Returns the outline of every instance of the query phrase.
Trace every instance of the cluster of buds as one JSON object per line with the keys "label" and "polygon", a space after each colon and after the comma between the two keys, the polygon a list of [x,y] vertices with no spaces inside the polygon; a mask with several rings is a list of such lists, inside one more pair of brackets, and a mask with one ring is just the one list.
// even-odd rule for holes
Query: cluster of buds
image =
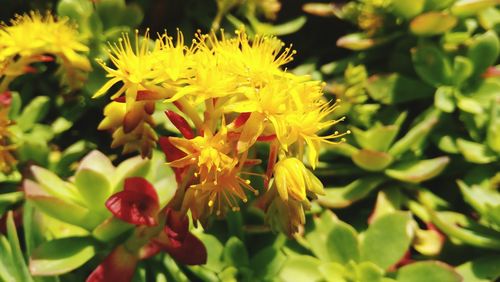
{"label": "cluster of buds", "polygon": [[9,173],[12,169],[16,162],[16,160],[12,154],[12,152],[15,146],[10,144],[10,136],[11,134],[8,127],[10,126],[12,122],[9,118],[9,113],[12,97],[10,92],[5,92],[0,94],[0,173]]}
{"label": "cluster of buds", "polygon": [[[304,212],[309,206],[309,200],[322,193],[322,184],[305,165],[304,160],[314,169],[317,165],[319,151],[322,143],[332,143],[344,133],[332,132],[319,136],[340,120],[328,119],[337,104],[324,100],[322,93],[323,84],[306,76],[297,76],[280,68],[292,60],[293,51],[274,37],[257,35],[251,41],[243,30],[238,30],[231,39],[223,35],[197,33],[191,45],[185,46],[182,32],[178,32],[176,40],[166,34],[161,35],[151,44],[148,33],[141,40],[136,32],[134,45],[126,35],[108,51],[114,66],[108,66],[103,62],[99,62],[108,73],[109,80],[94,96],[99,97],[116,85],[117,89],[112,96],[113,101],[104,109],[105,118],[99,127],[113,131],[113,146],[124,145],[124,152],[139,150],[143,156],[149,156],[155,143],[159,141],[170,165],[176,173],[179,186],[173,207],[184,213],[190,210],[194,220],[199,220],[203,225],[212,213],[222,217],[228,210],[239,211],[239,201],[248,202],[247,191],[256,195],[264,193],[259,204],[267,211],[268,219],[272,226],[292,235],[305,220]],[[173,104],[178,109],[165,112],[168,118],[180,132],[182,137],[156,137],[152,116],[157,101]],[[269,149],[266,173],[259,173],[253,168],[262,162],[255,149],[257,143],[267,144]],[[250,177],[263,177],[264,187],[253,187]]]}
{"label": "cluster of buds", "polygon": [[62,82],[72,88],[78,87],[84,79],[84,73],[91,70],[91,66],[88,58],[80,53],[89,51],[88,47],[80,42],[78,31],[74,25],[70,24],[67,18],[57,20],[49,13],[43,15],[38,12],[31,12],[30,14],[18,15],[11,21],[11,25],[0,25],[0,93],[6,90],[11,82],[17,77],[29,72],[33,72],[37,71],[30,65],[37,62],[44,62],[53,61],[55,57],[60,66],[58,73],[62,78]]}

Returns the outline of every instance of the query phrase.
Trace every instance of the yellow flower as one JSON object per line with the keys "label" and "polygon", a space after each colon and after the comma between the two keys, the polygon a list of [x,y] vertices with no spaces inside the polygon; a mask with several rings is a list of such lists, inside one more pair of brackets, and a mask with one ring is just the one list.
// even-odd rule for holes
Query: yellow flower
{"label": "yellow flower", "polygon": [[201,181],[200,183],[191,185],[188,188],[183,203],[183,210],[190,209],[195,220],[200,219],[202,220],[211,214],[215,210],[216,215],[220,216],[225,214],[226,210],[239,211],[239,206],[238,201],[240,200],[246,203],[248,200],[244,190],[252,191],[256,196],[259,192],[253,188],[248,180],[243,179],[240,175],[240,166],[235,165],[222,171],[215,172],[210,180]]}
{"label": "yellow flower", "polygon": [[[129,35],[125,33],[119,40],[118,44],[110,45],[108,52],[109,57],[115,68],[106,65],[101,59],[97,61],[104,69],[110,79],[94,94],[94,98],[102,96],[114,85],[120,82],[122,84],[121,88],[112,95],[110,99],[116,99],[125,93],[127,106],[135,102],[139,91],[150,89],[152,87],[162,82],[158,80],[158,72],[156,68],[157,62],[156,53],[161,45],[157,43],[154,48],[150,47],[149,35],[148,30],[145,34],[144,38],[140,39],[136,29],[135,36],[135,43],[133,47]],[[155,97],[155,99],[167,98],[165,96],[161,97]]]}
{"label": "yellow flower", "polygon": [[323,186],[321,183],[312,172],[308,170],[300,160],[293,158],[286,158],[276,163],[274,170],[274,182],[281,200],[288,201],[289,197],[298,201],[303,201],[307,200],[306,196],[307,192],[315,194],[323,194]]}
{"label": "yellow flower", "polygon": [[13,19],[10,26],[0,26],[0,60],[0,75],[18,76],[23,73],[28,65],[43,58],[41,55],[48,54],[54,55],[58,60],[61,65],[60,73],[64,75],[63,79],[67,80],[70,86],[76,86],[78,82],[82,80],[82,75],[77,71],[82,71],[86,72],[91,70],[90,63],[86,57],[81,54],[89,51],[88,47],[80,41],[79,34],[75,26],[69,23],[67,18],[64,18],[56,20],[50,13],[43,15],[37,12],[31,12],[30,14],[20,15]]}
{"label": "yellow flower", "polygon": [[142,156],[146,157],[151,155],[152,151],[156,144],[158,137],[154,129],[154,122],[151,115],[154,109],[154,102],[147,101],[135,102],[127,112],[125,103],[116,102],[112,102],[105,107],[104,112],[105,117],[98,126],[98,130],[108,130],[112,132],[113,141],[110,147],[115,148],[120,146],[124,146],[123,152],[124,154],[136,151],[140,151]]}
{"label": "yellow flower", "polygon": [[289,47],[283,49],[284,43],[275,37],[262,35],[256,35],[251,41],[244,30],[236,30],[236,38],[216,40],[215,35],[209,36],[209,42],[219,60],[222,69],[231,74],[239,77],[248,84],[255,86],[261,86],[267,82],[277,76],[286,76],[287,74],[281,70],[281,67],[293,60],[293,55],[297,52]]}
{"label": "yellow flower", "polygon": [[219,131],[214,135],[208,130],[204,131],[204,136],[197,136],[192,139],[188,139],[172,137],[169,138],[171,143],[186,154],[186,156],[182,158],[169,163],[170,166],[180,168],[195,164],[197,168],[196,176],[200,177],[200,182],[214,181],[217,173],[224,171],[228,171],[234,168],[238,161],[238,160],[228,155],[231,151],[231,147],[227,135],[227,128],[223,125]]}

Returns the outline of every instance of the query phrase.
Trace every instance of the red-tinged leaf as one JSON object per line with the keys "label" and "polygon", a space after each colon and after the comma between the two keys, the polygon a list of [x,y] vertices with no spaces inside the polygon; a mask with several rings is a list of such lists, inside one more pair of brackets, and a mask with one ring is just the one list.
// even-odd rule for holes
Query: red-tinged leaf
{"label": "red-tinged leaf", "polygon": [[[168,162],[172,162],[176,160],[180,159],[186,156],[186,153],[185,153],[176,147],[170,142],[169,137],[161,137],[159,140],[160,146],[165,155]],[[183,168],[172,168],[174,172],[176,177],[176,180],[179,184],[182,180],[184,175],[187,170],[187,166]]]}
{"label": "red-tinged leaf", "polygon": [[126,98],[125,95],[121,95],[123,96],[118,97],[113,100],[115,102],[121,103],[125,103],[126,102]]}
{"label": "red-tinged leaf", "polygon": [[159,210],[159,202],[157,194],[152,185],[144,179],[137,177],[125,179],[124,190],[113,195],[107,200],[106,207],[112,212],[114,216],[129,223],[137,225],[144,225],[153,226],[157,224],[156,218]]}
{"label": "red-tinged leaf", "polygon": [[151,241],[140,249],[139,254],[139,256],[141,260],[150,258],[154,256],[163,250],[162,245],[159,244],[155,241]]}
{"label": "red-tinged leaf", "polygon": [[143,113],[141,109],[137,109],[133,108],[132,110],[128,111],[125,115],[123,122],[123,128],[125,133],[129,133],[135,129],[139,124],[141,121],[143,117]]}
{"label": "red-tinged leaf", "polygon": [[249,118],[251,113],[247,112],[243,113],[241,113],[233,122],[236,128],[237,128],[243,125],[248,119]]}
{"label": "red-tinged leaf", "polygon": [[131,281],[135,271],[139,258],[135,255],[126,250],[124,246],[120,245],[110,253],[106,259],[90,274],[86,281],[89,282],[96,282],[119,281],[124,282]]}
{"label": "red-tinged leaf", "polygon": [[172,123],[180,132],[185,138],[190,139],[194,139],[195,135],[192,129],[186,120],[181,116],[173,111],[168,110],[164,112],[168,118]]}
{"label": "red-tinged leaf", "polygon": [[270,150],[269,154],[268,165],[266,171],[266,176],[264,180],[264,186],[267,188],[273,172],[274,171],[274,167],[276,163],[277,159],[278,150],[278,146],[279,146],[277,142],[273,142],[270,146]]}
{"label": "red-tinged leaf", "polygon": [[265,142],[269,142],[274,140],[276,139],[276,135],[274,134],[270,135],[262,136],[259,136],[257,139],[257,141]]}
{"label": "red-tinged leaf", "polygon": [[155,103],[153,102],[146,102],[144,106],[144,110],[147,114],[152,115],[154,113],[155,109]]}
{"label": "red-tinged leaf", "polygon": [[161,93],[156,92],[148,90],[139,90],[137,94],[136,101],[140,101],[157,100],[165,98]]}
{"label": "red-tinged leaf", "polygon": [[174,246],[180,246],[181,243],[185,238],[189,232],[189,221],[187,217],[179,212],[174,211],[168,208],[167,213],[166,223],[164,229],[165,233],[171,241]]}
{"label": "red-tinged leaf", "polygon": [[189,232],[189,220],[184,214],[168,209],[167,212],[167,217],[164,230],[154,241],[164,251],[168,253],[177,261],[183,264],[190,265],[194,265],[205,264],[207,260],[207,252],[205,247],[201,241],[195,236]]}
{"label": "red-tinged leaf", "polygon": [[25,66],[23,69],[25,73],[36,73],[37,71],[38,70],[34,67],[30,66]]}
{"label": "red-tinged leaf", "polygon": [[37,57],[36,55],[36,60],[40,62],[50,62],[54,61],[54,58],[52,56],[42,55],[38,55]]}
{"label": "red-tinged leaf", "polygon": [[190,233],[188,233],[181,245],[179,247],[167,246],[164,250],[171,255],[176,261],[186,265],[199,265],[207,263],[207,252],[205,247],[201,241],[197,237]]}
{"label": "red-tinged leaf", "polygon": [[500,68],[498,68],[493,66],[488,68],[487,68],[485,72],[482,75],[483,78],[498,77],[500,77]]}
{"label": "red-tinged leaf", "polygon": [[10,106],[10,105],[12,101],[12,95],[10,91],[6,91],[0,94],[0,106],[4,106],[6,107]]}

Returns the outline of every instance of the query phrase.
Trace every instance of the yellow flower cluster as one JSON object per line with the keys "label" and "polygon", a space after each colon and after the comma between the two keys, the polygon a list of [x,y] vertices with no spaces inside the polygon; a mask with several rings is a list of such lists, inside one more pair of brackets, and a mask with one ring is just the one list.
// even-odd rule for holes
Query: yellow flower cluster
{"label": "yellow flower cluster", "polygon": [[32,12],[29,14],[19,15],[11,21],[11,25],[0,25],[0,93],[7,90],[9,83],[17,77],[34,69],[29,65],[36,62],[53,60],[48,54],[56,57],[60,66],[58,73],[62,76],[63,82],[73,88],[81,84],[83,72],[88,72],[91,68],[89,60],[80,53],[88,51],[88,47],[80,42],[78,32],[75,26],[71,25],[66,18],[57,20],[49,13],[43,15],[37,12]]}
{"label": "yellow flower cluster", "polygon": [[[304,223],[304,208],[309,208],[309,200],[322,192],[322,184],[302,162],[305,158],[313,169],[317,165],[320,146],[342,136],[337,131],[320,137],[319,133],[326,130],[339,121],[327,119],[336,106],[323,99],[322,84],[305,76],[297,76],[280,68],[292,60],[293,51],[275,37],[257,35],[251,41],[243,30],[237,30],[234,37],[218,36],[214,34],[197,34],[191,45],[185,46],[182,33],[178,32],[176,41],[165,33],[152,42],[147,32],[144,38],[140,39],[137,32],[133,42],[126,35],[116,44],[111,46],[109,53],[113,66],[100,62],[110,80],[98,90],[94,97],[102,96],[113,87],[112,101],[105,109],[105,117],[99,128],[113,131],[113,146],[125,145],[125,152],[135,149],[148,156],[154,143],[158,138],[153,129],[152,115],[156,100],[174,104],[180,113],[166,113],[185,137],[168,137],[169,148],[165,152],[171,166],[179,172],[178,179],[187,185],[181,188],[183,211],[190,210],[194,218],[203,221],[213,212],[222,216],[228,209],[238,211],[238,201],[248,201],[245,190],[258,194],[248,178],[252,175],[251,168],[262,160],[250,158],[255,155],[254,145],[258,142],[270,144],[269,158],[266,174],[261,174],[265,184],[262,205],[268,212],[270,222],[279,221],[275,226],[290,234],[296,232],[299,225]],[[184,118],[188,118],[194,126],[194,131]]]}

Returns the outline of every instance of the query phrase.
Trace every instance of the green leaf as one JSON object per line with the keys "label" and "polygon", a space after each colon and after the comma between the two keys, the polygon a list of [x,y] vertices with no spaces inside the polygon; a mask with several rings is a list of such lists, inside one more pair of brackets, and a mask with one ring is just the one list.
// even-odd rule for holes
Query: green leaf
{"label": "green leaf", "polygon": [[37,166],[32,166],[31,171],[37,181],[40,185],[38,187],[42,188],[46,193],[59,199],[70,202],[79,202],[80,200],[78,193],[75,187],[68,183],[60,179],[57,175],[50,171],[44,168]]}
{"label": "green leaf", "polygon": [[388,167],[393,161],[393,157],[387,153],[374,151],[363,149],[364,150],[359,150],[356,154],[352,155],[352,159],[355,164],[360,167],[368,171],[381,171]]}
{"label": "green leaf", "polygon": [[151,166],[151,161],[147,160],[148,159],[143,159],[139,156],[137,156],[126,160],[119,164],[115,171],[113,175],[114,179],[113,178],[114,188],[112,193],[119,191],[123,189],[124,181],[126,178],[133,177],[143,177],[143,178],[147,175],[150,170]]}
{"label": "green leaf", "polygon": [[392,3],[392,11],[396,16],[401,17],[405,19],[410,19],[414,17],[422,12],[426,1],[424,0],[415,0],[411,1],[403,0],[393,0]]}
{"label": "green leaf", "polygon": [[340,47],[356,51],[360,51],[372,48],[379,45],[386,43],[393,39],[396,35],[389,36],[385,37],[375,38],[368,37],[365,33],[353,33],[341,37],[337,40],[336,45]]}
{"label": "green leaf", "polygon": [[440,115],[439,111],[433,110],[427,114],[423,120],[411,128],[406,134],[406,135],[394,143],[394,145],[389,149],[388,153],[397,158],[409,150],[418,150],[418,148],[428,135],[437,123],[439,115]]}
{"label": "green leaf", "polygon": [[459,86],[465,81],[472,75],[474,70],[474,66],[471,60],[465,57],[461,56],[457,56],[454,58],[453,73],[453,77],[454,85]]}
{"label": "green leaf", "polygon": [[111,196],[111,185],[106,176],[101,173],[85,168],[83,169],[79,169],[75,175],[75,179],[74,182],[87,207],[91,210],[95,211],[99,211],[106,210],[105,203],[107,199]]}
{"label": "green leaf", "polygon": [[356,265],[355,269],[357,277],[358,277],[358,281],[363,282],[382,282],[383,280],[382,281],[384,274],[384,270],[377,266],[377,265],[370,262],[361,262],[360,264]]}
{"label": "green leaf", "polygon": [[307,20],[306,16],[300,16],[296,18],[280,24],[272,24],[264,23],[252,18],[248,18],[252,26],[257,34],[268,34],[280,36],[293,33],[297,31],[304,26]]}
{"label": "green leaf", "polygon": [[456,17],[445,12],[435,12],[433,11],[416,16],[410,23],[410,31],[414,34],[420,36],[432,36],[441,34],[446,32],[452,29],[456,25],[458,21]]}
{"label": "green leaf", "polygon": [[68,176],[72,172],[71,168],[72,164],[79,160],[91,149],[96,146],[95,145],[84,140],[80,140],[66,148],[62,153],[59,159],[52,170],[56,172],[59,175],[64,176]]}
{"label": "green leaf", "polygon": [[452,73],[453,73],[451,64],[449,60],[441,50],[429,43],[421,42],[416,49],[412,49],[412,58],[415,70],[422,80],[429,84],[437,87],[443,85],[452,85]]}
{"label": "green leaf", "polygon": [[370,176],[361,178],[354,181],[348,185],[343,187],[328,187],[324,190],[326,195],[319,195],[319,202],[324,206],[330,208],[341,208],[346,207],[350,205],[354,202],[359,200],[365,197],[372,191],[380,185],[385,180],[383,177],[375,176]]}
{"label": "green leaf", "polygon": [[21,249],[17,232],[13,217],[13,213],[9,212],[7,215],[7,223],[6,221],[7,229],[7,235],[10,247],[12,264],[14,267],[17,280],[15,281],[21,281],[32,282],[33,280],[26,265],[26,262]]}
{"label": "green leaf", "polygon": [[459,138],[457,141],[457,146],[460,152],[465,158],[468,161],[473,163],[484,164],[494,162],[498,157],[486,146],[482,144],[474,142]]}
{"label": "green leaf", "polygon": [[487,143],[491,149],[497,153],[498,154],[500,154],[500,109],[499,102],[497,102],[492,99],[491,104],[490,119],[489,124],[487,130]]}
{"label": "green leaf", "polygon": [[105,242],[111,241],[129,230],[133,229],[135,225],[132,225],[113,216],[109,218],[104,221],[99,225],[95,227],[92,233],[93,237],[100,241]]}
{"label": "green leaf", "polygon": [[475,37],[473,43],[469,47],[467,54],[467,57],[473,62],[474,68],[474,76],[480,76],[488,67],[493,65],[496,61],[499,55],[500,51],[500,42],[497,34],[493,31],[488,31],[483,34],[479,35]]}
{"label": "green leaf", "polygon": [[80,25],[83,23],[85,19],[91,15],[93,11],[93,9],[91,1],[83,0],[60,0],[57,6],[57,14],[61,17],[68,17],[72,19],[77,21]]}
{"label": "green leaf", "polygon": [[69,129],[73,126],[73,122],[63,117],[60,117],[56,119],[51,125],[52,132],[56,135],[58,135],[68,130]]}
{"label": "green leaf", "polygon": [[247,251],[245,246],[242,241],[235,237],[231,237],[226,243],[223,253],[223,258],[228,264],[233,266],[237,268],[248,267],[249,265],[249,260]]}
{"label": "green leaf", "polygon": [[469,17],[475,15],[488,8],[493,7],[498,4],[498,0],[457,0],[451,8],[452,14],[462,17]]}
{"label": "green leaf", "polygon": [[21,201],[24,197],[24,193],[22,192],[13,192],[9,193],[6,193],[0,194],[0,217],[2,216],[9,207]]}
{"label": "green leaf", "polygon": [[364,237],[361,243],[361,261],[369,261],[374,263],[385,270],[399,261],[404,256],[410,245],[414,232],[412,224],[412,219],[410,214],[406,212],[394,212],[396,213],[387,214],[380,217],[372,223],[364,235]]}
{"label": "green leaf", "polygon": [[440,86],[436,91],[434,99],[434,104],[436,107],[444,112],[450,113],[454,111],[455,107],[454,93],[455,89],[453,87],[447,86]]}
{"label": "green leaf", "polygon": [[319,273],[319,268],[322,262],[314,257],[302,255],[297,256],[289,257],[281,269],[279,277],[284,281],[302,281],[306,282],[311,281],[322,281],[322,276],[320,272]]}
{"label": "green leaf", "polygon": [[351,261],[359,261],[360,252],[359,247],[356,230],[348,224],[341,221],[337,220],[334,224],[327,236],[326,247],[331,262],[337,262],[341,264],[345,264]]}
{"label": "green leaf", "polygon": [[16,121],[19,126],[21,130],[25,132],[33,128],[35,124],[43,119],[49,110],[50,98],[46,96],[38,96],[33,99],[24,109],[21,114]]}
{"label": "green leaf", "polygon": [[57,239],[44,243],[34,251],[31,258],[29,267],[32,274],[41,276],[50,275],[58,275],[67,273],[81,266],[92,258],[96,252],[93,241],[90,237],[68,237],[70,238]]}
{"label": "green leaf", "polygon": [[500,250],[500,242],[499,238],[500,232],[495,232],[492,230],[487,229],[485,233],[485,227],[479,225],[470,219],[461,214],[450,212],[436,212],[428,207],[427,211],[429,214],[432,222],[444,233],[464,243],[481,248],[489,249]]}
{"label": "green leaf", "polygon": [[489,189],[485,189],[479,186],[470,187],[462,181],[458,180],[457,183],[463,196],[463,199],[475,209],[482,217],[490,208],[500,206],[500,195],[497,191]]}
{"label": "green leaf", "polygon": [[18,116],[19,116],[22,105],[22,102],[21,97],[19,93],[14,91],[10,91],[11,95],[11,102],[8,117],[12,120],[17,120]]}
{"label": "green leaf", "polygon": [[208,257],[207,258],[207,262],[203,267],[215,272],[221,272],[225,265],[222,261],[222,256],[224,251],[224,247],[216,237],[212,235],[204,233],[196,234],[196,236],[202,241],[205,246],[207,250]]}
{"label": "green leaf", "polygon": [[398,164],[385,171],[385,174],[392,178],[405,182],[415,183],[419,183],[430,179],[435,177],[441,173],[446,167],[450,161],[449,157],[444,156],[442,157],[434,158],[434,159],[410,161]]}
{"label": "green leaf", "polygon": [[424,10],[428,11],[433,10],[442,10],[442,9],[450,7],[456,0],[426,0],[425,6]]}
{"label": "green leaf", "polygon": [[62,200],[53,197],[45,196],[36,196],[27,194],[27,199],[31,201],[37,208],[48,215],[64,222],[82,227],[88,230],[92,230],[99,222],[98,215],[92,213],[87,209],[72,203],[66,202]]}
{"label": "green leaf", "polygon": [[286,256],[282,252],[280,249],[274,246],[264,248],[259,251],[251,258],[250,263],[251,268],[254,272],[255,277],[259,278],[266,281],[276,277],[279,271],[286,260]]}
{"label": "green leaf", "polygon": [[323,276],[324,279],[328,282],[347,282],[352,281],[345,277],[349,270],[347,269],[342,265],[338,263],[324,263],[320,265],[319,270]]}
{"label": "green leaf", "polygon": [[425,281],[430,282],[459,282],[463,281],[461,276],[450,266],[441,262],[435,261],[420,261],[422,262],[417,262],[401,267],[397,273],[397,282],[418,282],[422,281],[422,277],[425,277]]}
{"label": "green leaf", "polygon": [[456,268],[456,272],[463,277],[463,281],[472,282],[484,282],[497,281],[500,276],[500,268],[498,267],[500,264],[500,255],[490,255],[475,259],[471,261],[464,263]]}
{"label": "green leaf", "polygon": [[375,126],[365,131],[359,129],[355,127],[351,127],[352,134],[356,141],[363,149],[367,149],[372,151],[385,152],[389,148],[397,134],[399,130],[399,126],[395,125],[389,125],[387,126]]}
{"label": "green leaf", "polygon": [[370,97],[379,102],[390,105],[412,101],[432,97],[434,89],[426,84],[416,80],[407,77],[397,73],[385,75],[373,75],[367,82],[366,88]]}
{"label": "green leaf", "polygon": [[16,279],[16,273],[14,272],[16,269],[13,263],[12,258],[12,253],[10,245],[7,239],[0,233],[0,281],[19,281],[19,278]]}
{"label": "green leaf", "polygon": [[[91,170],[97,173],[101,174],[110,180],[111,180],[115,172],[115,168],[108,157],[99,151],[94,149],[93,151],[86,155],[82,160],[79,166],[78,170]],[[125,164],[128,162],[125,161],[121,164]]]}

